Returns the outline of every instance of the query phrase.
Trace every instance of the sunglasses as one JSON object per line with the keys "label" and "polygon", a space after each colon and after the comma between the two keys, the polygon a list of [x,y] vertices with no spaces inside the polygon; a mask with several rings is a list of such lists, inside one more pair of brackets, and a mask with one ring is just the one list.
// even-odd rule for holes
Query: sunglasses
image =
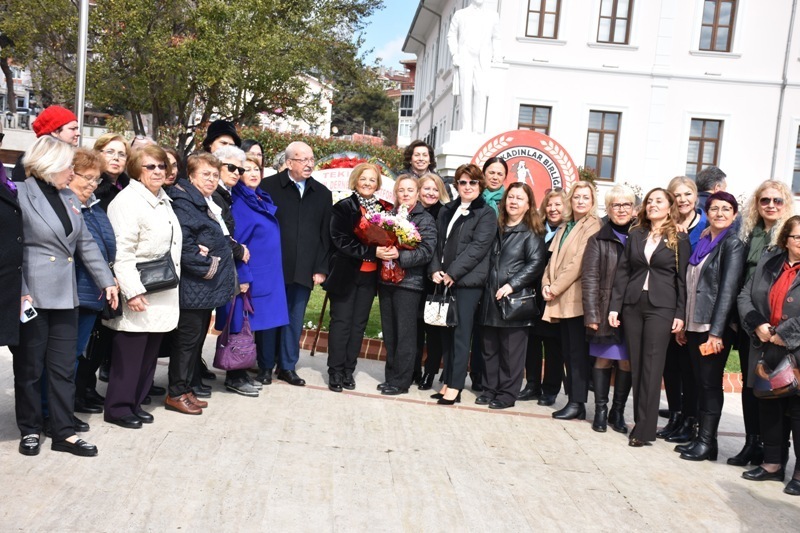
{"label": "sunglasses", "polygon": [[243,175],[244,174],[246,170],[242,167],[238,167],[237,165],[233,164],[223,164],[222,166],[226,168],[229,172],[234,173],[238,171],[239,175]]}
{"label": "sunglasses", "polygon": [[473,187],[478,185],[478,180],[459,180],[457,183],[458,185],[463,187],[468,185]]}
{"label": "sunglasses", "polygon": [[142,168],[146,169],[151,172],[157,169],[162,170],[166,170],[167,166],[166,164],[162,163],[160,164],[154,164],[142,165]]}
{"label": "sunglasses", "polygon": [[780,206],[784,205],[784,199],[779,197],[772,198],[768,197],[763,197],[759,199],[760,206],[765,207],[770,205],[770,203],[774,203],[775,206]]}

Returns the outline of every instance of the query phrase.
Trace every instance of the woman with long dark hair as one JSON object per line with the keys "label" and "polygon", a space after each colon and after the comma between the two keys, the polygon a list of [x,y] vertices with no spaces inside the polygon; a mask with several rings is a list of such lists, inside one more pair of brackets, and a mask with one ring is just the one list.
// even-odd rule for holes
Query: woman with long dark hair
{"label": "woman with long dark hair", "polygon": [[663,370],[667,346],[671,336],[684,328],[686,296],[686,270],[691,249],[686,233],[679,232],[675,223],[677,212],[674,196],[664,188],[656,188],[647,193],[636,225],[631,228],[624,252],[620,258],[612,292],[608,322],[613,329],[624,323],[624,332],[630,354],[634,397],[634,412],[635,428],[630,432],[629,446],[636,447],[648,445],[655,440]]}

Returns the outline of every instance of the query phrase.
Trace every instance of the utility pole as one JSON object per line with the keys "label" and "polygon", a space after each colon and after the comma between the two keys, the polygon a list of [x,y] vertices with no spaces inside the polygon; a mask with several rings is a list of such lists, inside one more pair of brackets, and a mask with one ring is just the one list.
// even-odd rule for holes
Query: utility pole
{"label": "utility pole", "polygon": [[79,147],[82,143],[83,137],[85,94],[86,68],[87,59],[88,37],[89,0],[79,0],[79,25],[78,48],[78,64],[76,84],[75,111],[78,121],[78,125],[80,134],[79,141]]}

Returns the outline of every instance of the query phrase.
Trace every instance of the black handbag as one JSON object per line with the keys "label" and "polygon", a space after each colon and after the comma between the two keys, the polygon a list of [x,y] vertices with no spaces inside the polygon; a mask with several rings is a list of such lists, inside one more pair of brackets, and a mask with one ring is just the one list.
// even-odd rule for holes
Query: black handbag
{"label": "black handbag", "polygon": [[540,314],[536,300],[536,290],[532,288],[524,288],[519,291],[508,295],[499,300],[498,303],[502,319],[508,321],[527,321],[536,319]]}
{"label": "black handbag", "polygon": [[174,228],[173,233],[170,238],[170,249],[162,256],[154,260],[136,263],[136,267],[139,273],[141,282],[147,293],[153,293],[170,289],[177,287],[179,280],[171,255],[171,245],[174,234]]}
{"label": "black handbag", "polygon": [[[427,295],[424,307],[423,314],[424,322],[429,325],[443,327],[454,327],[458,325],[458,321],[455,304],[455,297],[448,287],[440,284],[435,287],[433,294]],[[439,288],[444,286],[444,290],[440,293]]]}

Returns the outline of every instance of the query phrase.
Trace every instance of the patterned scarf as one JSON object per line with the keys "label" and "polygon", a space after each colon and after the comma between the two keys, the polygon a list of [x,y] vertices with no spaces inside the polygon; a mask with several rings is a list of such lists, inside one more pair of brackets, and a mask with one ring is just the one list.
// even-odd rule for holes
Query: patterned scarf
{"label": "patterned scarf", "polygon": [[780,323],[783,315],[783,305],[787,294],[800,268],[800,261],[793,266],[789,266],[788,260],[783,265],[782,271],[770,290],[769,297],[769,304],[771,312],[770,319],[770,324],[775,327]]}
{"label": "patterned scarf", "polygon": [[370,198],[363,198],[360,194],[356,193],[360,206],[364,208],[366,212],[366,216],[369,217],[374,214],[385,211],[384,210],[377,197],[373,196]]}

